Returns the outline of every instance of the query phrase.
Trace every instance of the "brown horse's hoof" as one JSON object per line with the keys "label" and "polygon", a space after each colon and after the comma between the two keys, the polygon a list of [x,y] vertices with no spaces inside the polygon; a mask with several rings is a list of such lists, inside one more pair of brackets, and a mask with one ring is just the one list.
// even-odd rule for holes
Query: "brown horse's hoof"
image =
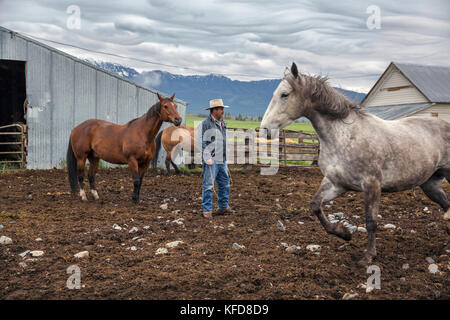
{"label": "brown horse's hoof", "polygon": [[333,232],[335,235],[341,238],[346,241],[350,241],[352,239],[352,235],[348,229],[343,225],[340,223],[338,224],[336,224]]}
{"label": "brown horse's hoof", "polygon": [[91,192],[95,200],[99,200],[98,192],[95,190],[91,190]]}
{"label": "brown horse's hoof", "polygon": [[80,195],[82,201],[86,201],[88,200],[85,192],[83,189],[80,189],[79,195]]}

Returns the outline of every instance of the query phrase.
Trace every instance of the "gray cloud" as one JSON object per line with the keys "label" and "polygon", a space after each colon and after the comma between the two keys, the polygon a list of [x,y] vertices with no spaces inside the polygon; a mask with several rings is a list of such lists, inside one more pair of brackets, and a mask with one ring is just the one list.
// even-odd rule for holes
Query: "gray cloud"
{"label": "gray cloud", "polygon": [[[178,74],[218,73],[228,75],[234,79],[246,80],[281,77],[285,66],[296,60],[302,72],[328,74],[333,85],[367,92],[390,61],[397,61],[450,66],[450,2],[443,0],[413,2],[405,1],[372,0],[352,1],[298,0],[271,1],[211,0],[172,1],[166,0],[136,0],[99,2],[84,0],[58,0],[24,1],[4,0],[0,5],[0,25],[34,36],[72,44],[98,51],[105,51],[171,65],[187,66],[192,69],[162,67],[132,60],[114,58],[63,46],[57,48],[78,56],[119,63],[142,70],[160,69]],[[68,15],[65,11],[69,5],[78,5],[81,10],[81,30],[69,30],[66,25]],[[381,9],[381,30],[369,30],[366,25],[369,14],[365,11],[374,3]]]}

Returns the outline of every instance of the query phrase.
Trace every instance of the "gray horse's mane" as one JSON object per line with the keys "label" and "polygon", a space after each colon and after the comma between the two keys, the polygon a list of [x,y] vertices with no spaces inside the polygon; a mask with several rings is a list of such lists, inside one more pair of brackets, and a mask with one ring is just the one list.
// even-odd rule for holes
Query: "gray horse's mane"
{"label": "gray horse's mane", "polygon": [[325,76],[311,76],[301,75],[305,80],[306,84],[303,94],[310,96],[311,101],[314,105],[316,110],[322,114],[334,119],[345,119],[351,112],[355,112],[358,116],[363,116],[367,114],[367,112],[354,102],[350,100],[342,93],[338,92],[327,84],[328,78]]}

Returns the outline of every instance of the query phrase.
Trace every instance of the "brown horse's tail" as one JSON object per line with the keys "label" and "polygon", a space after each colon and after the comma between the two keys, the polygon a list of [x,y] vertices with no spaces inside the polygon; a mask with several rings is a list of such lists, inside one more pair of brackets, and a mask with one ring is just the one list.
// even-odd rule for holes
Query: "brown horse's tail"
{"label": "brown horse's tail", "polygon": [[163,131],[160,131],[156,137],[155,139],[156,147],[155,152],[152,159],[151,163],[151,167],[153,168],[157,168],[158,157],[161,147],[162,141],[161,143],[162,135]]}
{"label": "brown horse's tail", "polygon": [[67,161],[68,177],[72,193],[75,193],[76,191],[78,177],[78,173],[77,160],[74,154],[71,142],[69,137],[69,142],[66,161]]}

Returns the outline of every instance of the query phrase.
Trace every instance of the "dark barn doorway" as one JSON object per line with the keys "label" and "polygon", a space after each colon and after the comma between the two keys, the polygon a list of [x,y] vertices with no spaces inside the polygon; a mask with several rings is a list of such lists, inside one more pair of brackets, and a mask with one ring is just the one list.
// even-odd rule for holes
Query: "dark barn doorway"
{"label": "dark barn doorway", "polygon": [[4,126],[10,124],[20,122],[25,124],[24,105],[26,97],[26,88],[25,67],[26,63],[24,61],[0,60],[0,126]]}
{"label": "dark barn doorway", "polygon": [[26,155],[26,127],[25,112],[26,90],[26,61],[0,60],[0,163],[9,167],[24,167]]}

